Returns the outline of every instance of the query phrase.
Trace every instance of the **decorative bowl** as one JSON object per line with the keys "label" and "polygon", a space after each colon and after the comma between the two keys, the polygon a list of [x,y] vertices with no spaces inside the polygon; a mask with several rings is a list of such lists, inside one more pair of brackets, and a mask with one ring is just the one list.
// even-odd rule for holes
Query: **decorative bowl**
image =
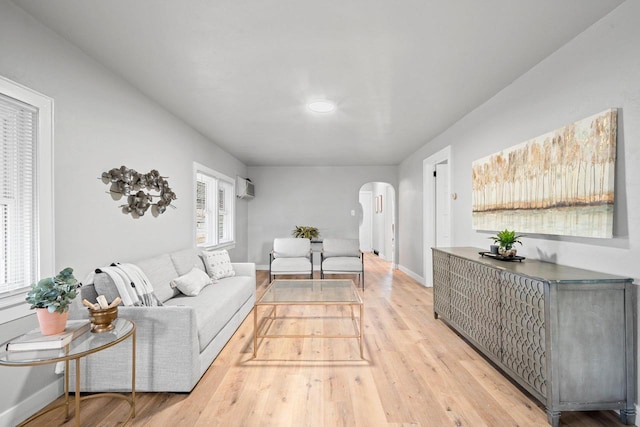
{"label": "decorative bowl", "polygon": [[506,249],[501,248],[499,251],[499,254],[506,258],[511,258],[516,256],[517,252],[516,248]]}
{"label": "decorative bowl", "polygon": [[91,332],[97,333],[102,332],[110,331],[115,327],[112,322],[117,318],[118,310],[116,305],[115,307],[104,309],[89,309],[90,320],[92,324],[92,328]]}

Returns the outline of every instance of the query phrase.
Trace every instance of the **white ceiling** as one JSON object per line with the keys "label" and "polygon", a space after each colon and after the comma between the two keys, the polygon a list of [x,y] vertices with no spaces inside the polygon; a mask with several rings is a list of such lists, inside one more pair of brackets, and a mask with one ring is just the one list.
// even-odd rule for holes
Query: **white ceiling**
{"label": "white ceiling", "polygon": [[[13,0],[18,5],[123,78],[151,98],[248,165],[389,165],[398,163],[615,8],[623,0],[312,0]],[[315,115],[305,108],[306,101],[326,97],[338,102],[337,112]]]}

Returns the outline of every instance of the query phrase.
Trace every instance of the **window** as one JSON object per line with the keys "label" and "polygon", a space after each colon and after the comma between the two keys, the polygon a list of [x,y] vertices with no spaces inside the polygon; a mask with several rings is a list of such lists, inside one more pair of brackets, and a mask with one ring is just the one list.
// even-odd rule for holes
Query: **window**
{"label": "window", "polygon": [[53,274],[53,225],[52,127],[53,101],[49,98],[8,80],[0,77],[0,282],[0,324],[28,314],[28,306],[24,300],[24,294],[29,285],[43,276]]}
{"label": "window", "polygon": [[235,196],[235,184],[233,179],[196,163],[194,164],[195,176],[195,237],[197,246],[212,247],[219,247],[234,245],[234,218]]}

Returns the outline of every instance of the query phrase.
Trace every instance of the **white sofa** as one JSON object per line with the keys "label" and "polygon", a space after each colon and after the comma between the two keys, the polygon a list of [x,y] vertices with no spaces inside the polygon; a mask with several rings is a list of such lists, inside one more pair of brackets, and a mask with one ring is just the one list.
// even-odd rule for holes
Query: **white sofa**
{"label": "white sofa", "polygon": [[[136,391],[158,391],[185,392],[191,391],[254,306],[256,294],[255,264],[251,263],[232,263],[236,276],[221,279],[216,283],[207,286],[196,296],[187,296],[170,287],[170,281],[189,272],[194,267],[206,271],[198,249],[189,249],[157,256],[134,263],[148,276],[156,294],[163,305],[155,307],[122,306],[118,307],[118,316],[132,320],[137,324],[136,361]],[[131,340],[127,339],[118,345],[85,358],[81,362],[81,391],[128,391],[131,385]],[[88,310],[79,304],[83,297],[94,302],[99,292],[108,294],[110,286],[115,287],[108,275],[100,273],[95,276],[94,285],[82,286],[80,297],[75,300],[69,318],[88,318]],[[75,375],[75,365],[71,364],[71,375]],[[113,296],[107,295],[109,301]],[[73,383],[71,389],[76,390]]]}

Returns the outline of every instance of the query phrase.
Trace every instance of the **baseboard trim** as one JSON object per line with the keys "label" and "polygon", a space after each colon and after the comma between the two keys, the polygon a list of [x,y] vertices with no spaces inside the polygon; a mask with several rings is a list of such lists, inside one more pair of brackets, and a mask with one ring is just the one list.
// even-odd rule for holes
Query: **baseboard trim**
{"label": "baseboard trim", "polygon": [[425,282],[424,278],[407,268],[402,265],[398,265],[398,269],[412,278],[424,286],[428,286]]}
{"label": "baseboard trim", "polygon": [[52,402],[64,393],[64,382],[62,377],[46,386],[34,394],[6,410],[0,414],[0,427],[12,427],[27,419],[32,415]]}

